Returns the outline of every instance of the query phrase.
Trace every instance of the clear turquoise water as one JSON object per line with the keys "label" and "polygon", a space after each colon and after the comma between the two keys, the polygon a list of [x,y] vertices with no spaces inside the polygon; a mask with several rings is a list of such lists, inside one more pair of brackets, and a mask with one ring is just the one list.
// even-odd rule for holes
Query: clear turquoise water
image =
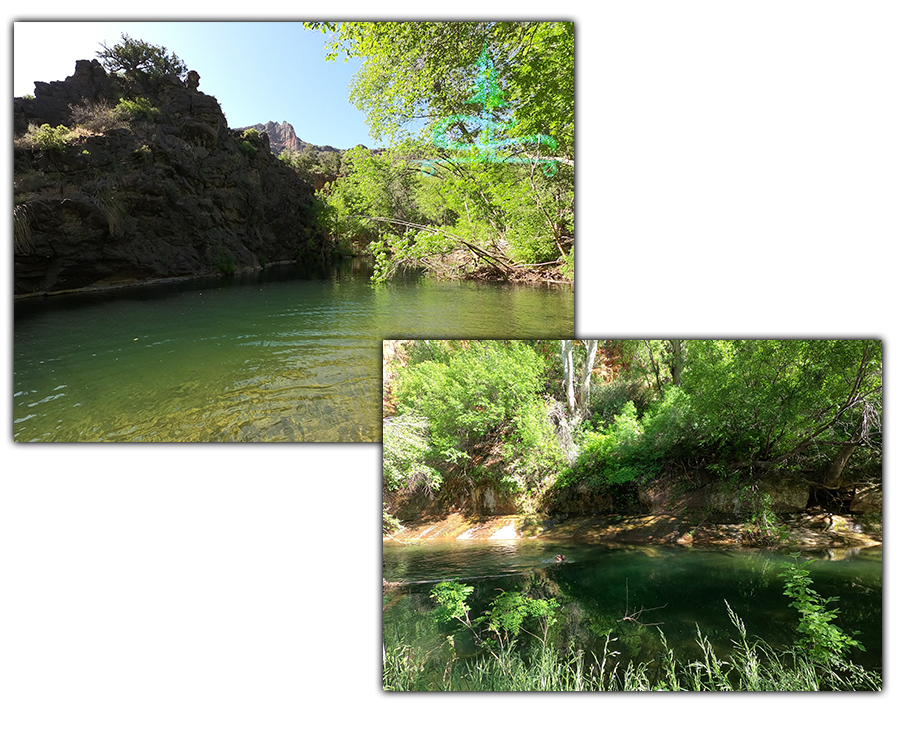
{"label": "clear turquoise water", "polygon": [[138,287],[116,291],[18,300],[15,305],[14,342],[14,437],[16,441],[163,441],[170,442],[261,441],[365,442],[381,439],[381,340],[399,338],[552,338],[571,335],[574,330],[574,294],[572,288],[432,281],[414,277],[378,287],[369,284],[369,264],[356,258],[326,270],[311,272],[277,269],[235,278]]}
{"label": "clear turquoise water", "polygon": [[[471,617],[477,617],[501,591],[523,590],[535,597],[555,597],[565,605],[565,617],[556,639],[602,655],[606,633],[616,639],[613,646],[625,660],[652,661],[658,658],[661,646],[657,631],[662,630],[677,659],[684,661],[702,658],[696,643],[698,626],[723,658],[739,635],[729,618],[725,601],[743,621],[749,633],[777,648],[789,647],[797,637],[798,613],[783,594],[784,580],[778,573],[792,560],[788,553],[769,550],[714,550],[570,543],[550,544],[538,541],[435,543],[416,546],[384,546],[383,575],[387,581],[408,583],[400,593],[387,593],[383,621],[385,642],[429,646],[443,642],[443,634],[429,614],[436,606],[428,594],[439,580],[457,580],[476,588],[470,599]],[[873,548],[848,555],[810,554],[813,588],[824,597],[838,597],[839,616],[835,623],[847,633],[856,632],[866,651],[853,651],[853,661],[870,668],[882,666],[882,550]],[[555,554],[565,553],[566,563],[556,564]]]}

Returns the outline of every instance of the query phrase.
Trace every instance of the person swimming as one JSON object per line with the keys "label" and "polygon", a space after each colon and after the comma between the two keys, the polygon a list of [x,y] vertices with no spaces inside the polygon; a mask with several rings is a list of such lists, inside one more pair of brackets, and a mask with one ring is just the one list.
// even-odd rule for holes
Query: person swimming
{"label": "person swimming", "polygon": [[562,554],[558,554],[557,556],[556,554],[556,560],[559,564],[566,561],[566,556]]}

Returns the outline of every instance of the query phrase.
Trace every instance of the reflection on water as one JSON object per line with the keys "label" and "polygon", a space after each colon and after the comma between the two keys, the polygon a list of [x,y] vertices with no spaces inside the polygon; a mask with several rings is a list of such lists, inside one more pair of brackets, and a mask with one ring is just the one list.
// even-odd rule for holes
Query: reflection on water
{"label": "reflection on water", "polygon": [[[383,613],[385,642],[412,642],[417,635],[423,644],[443,637],[419,624],[435,606],[428,596],[435,583],[454,579],[476,587],[470,599],[472,617],[481,613],[501,590],[524,590],[534,597],[555,597],[566,606],[566,616],[557,639],[601,654],[607,634],[617,638],[617,648],[626,659],[653,660],[659,653],[658,629],[662,630],[670,647],[681,660],[701,658],[696,642],[698,625],[722,657],[727,654],[738,635],[728,616],[725,601],[747,626],[748,633],[777,648],[790,646],[796,638],[797,613],[783,594],[784,580],[779,574],[792,559],[788,554],[764,549],[733,551],[568,543],[509,542],[503,545],[478,543],[383,547],[383,579],[408,584]],[[811,569],[814,589],[824,597],[839,597],[837,626],[849,634],[856,631],[867,652],[853,651],[852,660],[869,668],[882,666],[882,555],[880,547],[832,562],[815,553]],[[568,561],[558,565],[554,555],[564,553]]]}
{"label": "reflection on water", "polygon": [[17,441],[378,441],[381,436],[381,340],[391,338],[440,337],[493,337],[552,338],[571,335],[574,328],[574,295],[571,288],[440,282],[411,277],[378,287],[369,284],[369,263],[354,259],[326,269],[299,274],[293,269],[274,269],[228,279],[136,287],[119,291],[18,300],[15,306],[14,351],[14,436]]}

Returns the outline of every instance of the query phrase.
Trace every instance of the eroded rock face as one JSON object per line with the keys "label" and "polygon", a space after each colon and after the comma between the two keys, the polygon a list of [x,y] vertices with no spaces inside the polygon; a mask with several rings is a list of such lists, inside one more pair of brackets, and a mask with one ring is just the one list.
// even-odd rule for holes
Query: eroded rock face
{"label": "eroded rock face", "polygon": [[[266,136],[244,139],[239,131],[229,129],[216,99],[199,91],[199,74],[189,74],[185,83],[176,76],[149,77],[145,75],[129,80],[110,77],[97,61],[77,61],[75,74],[64,81],[36,84],[35,98],[14,100],[16,135],[26,132],[30,124],[75,127],[78,118],[81,134],[58,149],[16,145],[14,162],[16,237],[15,244],[15,293],[53,292],[117,282],[233,272],[285,260],[320,260],[330,256],[329,246],[313,220],[313,188],[271,155]],[[91,103],[110,110],[121,98],[140,99],[154,110],[150,119],[117,123],[107,114],[99,128],[84,125],[85,110]]]}

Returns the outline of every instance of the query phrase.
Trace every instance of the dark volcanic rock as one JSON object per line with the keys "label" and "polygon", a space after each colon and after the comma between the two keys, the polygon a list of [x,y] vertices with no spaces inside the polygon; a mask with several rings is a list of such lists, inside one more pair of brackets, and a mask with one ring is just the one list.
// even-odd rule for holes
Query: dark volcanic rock
{"label": "dark volcanic rock", "polygon": [[[199,75],[189,74],[186,83],[176,76],[122,78],[109,76],[96,60],[77,62],[75,74],[64,81],[36,84],[34,98],[15,98],[15,294],[46,292],[138,280],[231,272],[278,261],[329,257],[331,250],[315,224],[313,187],[273,156],[266,135],[244,137],[239,130],[230,130],[216,98],[198,91]],[[44,147],[20,135],[43,124],[75,128],[62,148]],[[153,109],[148,119],[126,119],[112,112],[122,98],[139,101]]]}

